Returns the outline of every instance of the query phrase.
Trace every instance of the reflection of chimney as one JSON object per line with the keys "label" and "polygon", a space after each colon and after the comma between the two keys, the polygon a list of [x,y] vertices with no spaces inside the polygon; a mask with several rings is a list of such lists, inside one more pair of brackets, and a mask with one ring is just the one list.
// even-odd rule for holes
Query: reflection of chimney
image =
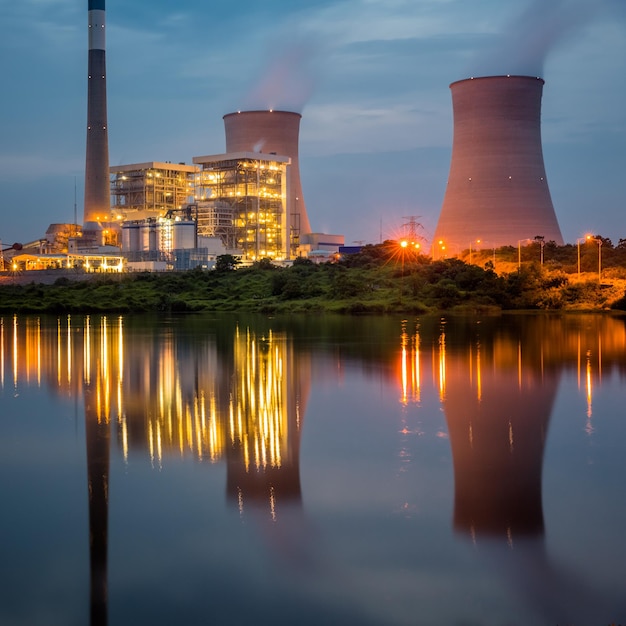
{"label": "reflection of chimney", "polygon": [[107,568],[108,530],[108,505],[110,426],[108,419],[104,418],[100,419],[90,391],[85,389],[85,415],[88,479],[91,592],[90,600],[91,612],[91,626],[107,626]]}
{"label": "reflection of chimney", "polygon": [[227,153],[240,152],[262,152],[267,155],[273,153],[278,155],[290,157],[287,209],[289,216],[289,226],[296,235],[310,233],[311,229],[305,203],[303,197],[300,177],[298,151],[299,129],[301,117],[299,113],[283,111],[260,110],[231,113],[224,116]]}
{"label": "reflection of chimney", "polygon": [[540,129],[541,101],[544,81],[539,78],[523,76],[491,76],[462,80],[451,84],[454,115],[454,135],[450,170],[447,187],[434,239],[464,249],[474,240],[479,239],[490,246],[516,245],[521,239],[542,236],[559,244],[563,242],[550,195],[544,167]]}

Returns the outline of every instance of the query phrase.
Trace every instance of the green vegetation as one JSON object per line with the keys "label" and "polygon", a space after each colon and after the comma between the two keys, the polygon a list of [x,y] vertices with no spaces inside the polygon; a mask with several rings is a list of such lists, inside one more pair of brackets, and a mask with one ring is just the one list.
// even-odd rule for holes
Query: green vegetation
{"label": "green vegetation", "polygon": [[360,253],[346,257],[338,263],[315,264],[306,259],[297,259],[291,267],[275,267],[267,258],[249,267],[237,267],[237,260],[229,254],[219,258],[214,271],[90,275],[90,280],[71,281],[60,277],[54,284],[0,285],[0,312],[68,312],[225,311],[230,310],[264,312],[420,313],[440,311],[541,310],[577,310],[626,309],[626,241],[613,248],[609,240],[603,240],[602,284],[598,274],[598,246],[593,242],[581,246],[581,273],[577,272],[579,247],[544,245],[544,264],[539,262],[538,245],[533,244],[522,249],[502,248],[495,251],[473,251],[472,265],[459,258],[435,260],[399,247],[396,242],[364,247]]}

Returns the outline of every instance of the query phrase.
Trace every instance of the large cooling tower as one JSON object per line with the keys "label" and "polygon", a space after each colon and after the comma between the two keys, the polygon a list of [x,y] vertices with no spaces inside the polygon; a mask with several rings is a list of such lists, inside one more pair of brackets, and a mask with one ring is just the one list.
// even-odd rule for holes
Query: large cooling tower
{"label": "large cooling tower", "polygon": [[273,153],[291,158],[290,175],[288,190],[287,207],[290,218],[290,227],[300,234],[310,233],[311,229],[302,192],[300,177],[298,153],[299,130],[301,115],[295,112],[261,110],[231,113],[224,116],[227,153],[240,152],[261,152],[265,154]]}
{"label": "large cooling tower", "polygon": [[487,246],[518,245],[521,241],[539,236],[559,244],[563,242],[549,191],[543,160],[540,123],[542,93],[544,82],[541,78],[521,76],[493,76],[462,80],[451,84],[454,120],[454,135],[449,179],[433,243],[433,255],[436,259],[440,244],[454,255],[470,246],[479,239]]}

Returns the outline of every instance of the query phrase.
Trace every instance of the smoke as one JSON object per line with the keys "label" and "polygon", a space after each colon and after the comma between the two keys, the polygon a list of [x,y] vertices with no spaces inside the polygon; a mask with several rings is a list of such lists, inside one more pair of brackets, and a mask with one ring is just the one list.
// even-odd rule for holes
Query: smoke
{"label": "smoke", "polygon": [[249,110],[254,109],[268,109],[287,110],[295,112],[301,112],[314,91],[316,81],[313,65],[319,51],[319,47],[312,39],[295,41],[283,41],[279,44],[273,44],[256,83],[244,98],[244,107]]}
{"label": "smoke", "polygon": [[472,64],[468,75],[500,75],[511,74],[543,77],[544,73],[544,66],[552,50],[576,35],[583,25],[589,22],[602,5],[601,0],[531,0],[527,7],[516,19],[512,20],[492,45],[480,54]]}

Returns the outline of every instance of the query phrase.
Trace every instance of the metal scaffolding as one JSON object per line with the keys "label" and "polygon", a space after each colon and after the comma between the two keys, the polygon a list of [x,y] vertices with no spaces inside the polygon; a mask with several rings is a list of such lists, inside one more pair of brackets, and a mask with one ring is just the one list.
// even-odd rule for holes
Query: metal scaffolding
{"label": "metal scaffolding", "polygon": [[196,195],[198,207],[198,232],[203,235],[220,237],[228,249],[237,250],[246,260],[257,260],[263,258],[285,259],[290,255],[287,227],[286,196],[288,157],[250,153],[236,153],[205,157],[195,157],[193,161],[203,167],[196,177]]}
{"label": "metal scaffolding", "polygon": [[193,201],[195,184],[194,177],[199,168],[181,163],[175,164],[164,162],[150,162],[110,167],[112,211],[115,216],[125,219],[136,219],[144,217],[159,217],[169,210],[179,209]]}

